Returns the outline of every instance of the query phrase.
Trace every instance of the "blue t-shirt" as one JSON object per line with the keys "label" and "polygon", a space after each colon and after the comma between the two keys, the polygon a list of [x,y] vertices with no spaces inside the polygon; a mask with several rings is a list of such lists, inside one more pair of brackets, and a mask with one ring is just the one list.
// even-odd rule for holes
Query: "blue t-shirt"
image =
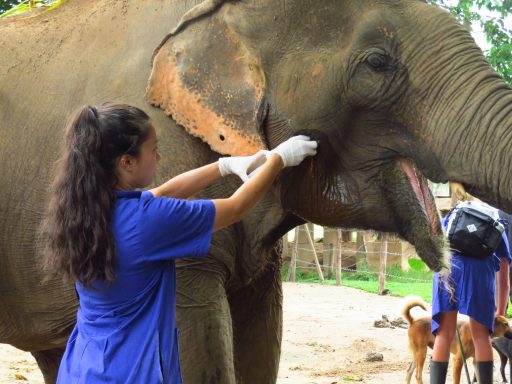
{"label": "blue t-shirt", "polygon": [[76,283],[80,306],[77,315],[77,323],[71,334],[60,366],[57,383],[181,383],[178,349],[178,331],[176,327],[175,304],[176,281],[174,259],[182,257],[191,258],[205,256],[209,249],[215,214],[214,202],[207,200],[188,201],[170,198],[156,198],[148,191],[117,191],[117,200],[113,216],[112,227],[117,249],[115,264],[115,282],[108,287],[103,281],[96,281],[90,289]]}

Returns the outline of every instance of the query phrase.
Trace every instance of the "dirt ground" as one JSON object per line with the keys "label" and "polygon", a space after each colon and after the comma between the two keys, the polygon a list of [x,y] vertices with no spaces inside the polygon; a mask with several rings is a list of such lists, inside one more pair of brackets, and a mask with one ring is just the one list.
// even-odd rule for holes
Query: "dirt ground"
{"label": "dirt ground", "polygon": [[[282,355],[278,379],[278,384],[331,384],[353,382],[380,384],[405,383],[405,371],[410,360],[410,354],[408,350],[406,329],[400,327],[390,328],[378,328],[374,326],[375,320],[380,320],[384,314],[391,320],[398,319],[403,302],[401,298],[386,296],[382,297],[346,287],[326,286],[316,284],[294,283],[284,283],[284,329]],[[43,384],[42,377],[32,356],[7,345],[0,344],[0,384],[15,383]],[[383,361],[375,362],[365,361],[369,351],[383,354]],[[428,366],[424,372],[424,381],[428,383]],[[413,316],[418,316],[422,312],[413,310]],[[499,373],[495,370],[495,382],[498,383],[497,377]],[[495,356],[495,365],[499,361]],[[468,365],[472,373],[472,364]]]}

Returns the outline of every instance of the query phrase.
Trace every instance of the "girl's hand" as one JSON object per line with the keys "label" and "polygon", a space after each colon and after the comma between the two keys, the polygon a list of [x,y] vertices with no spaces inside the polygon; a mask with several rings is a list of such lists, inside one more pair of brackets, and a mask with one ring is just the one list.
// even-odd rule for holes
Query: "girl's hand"
{"label": "girl's hand", "polygon": [[318,143],[316,141],[312,141],[308,136],[300,135],[290,138],[269,152],[276,153],[280,155],[283,161],[285,167],[295,166],[300,164],[306,157],[316,155]]}
{"label": "girl's hand", "polygon": [[266,162],[266,156],[269,151],[265,150],[262,150],[251,156],[229,157],[223,157],[218,160],[220,174],[224,177],[225,176],[232,174],[236,175],[245,182],[249,179],[249,174]]}

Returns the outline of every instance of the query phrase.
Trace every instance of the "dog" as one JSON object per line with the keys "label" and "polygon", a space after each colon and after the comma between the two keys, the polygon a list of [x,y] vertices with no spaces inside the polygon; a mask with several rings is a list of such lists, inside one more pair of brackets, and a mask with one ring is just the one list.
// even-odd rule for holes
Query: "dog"
{"label": "dog", "polygon": [[[420,307],[427,312],[427,306],[425,302],[418,298],[412,298],[406,304],[403,309],[402,314],[409,324],[408,333],[409,346],[413,355],[413,360],[407,369],[406,382],[410,384],[411,378],[416,368],[416,380],[417,384],[423,384],[422,373],[427,353],[427,348],[433,348],[435,337],[431,332],[431,316],[426,316],[416,319],[411,316],[410,310],[415,307]],[[457,324],[463,348],[465,359],[474,357],[475,352],[470,329],[469,322],[460,319]],[[454,356],[453,361],[453,380],[454,384],[460,384],[461,372],[463,364],[462,354],[460,350],[457,337],[455,336],[452,342],[450,350]],[[512,331],[506,318],[502,316],[496,316],[494,323],[494,332],[491,337],[497,337],[504,336],[509,339],[512,339]]]}
{"label": "dog", "polygon": [[505,372],[505,368],[508,360],[511,360],[511,364],[509,364],[510,376],[509,376],[512,381],[512,340],[505,337],[499,337],[492,340],[492,346],[497,352],[499,356],[500,360],[500,371],[502,378],[502,383],[507,383]]}

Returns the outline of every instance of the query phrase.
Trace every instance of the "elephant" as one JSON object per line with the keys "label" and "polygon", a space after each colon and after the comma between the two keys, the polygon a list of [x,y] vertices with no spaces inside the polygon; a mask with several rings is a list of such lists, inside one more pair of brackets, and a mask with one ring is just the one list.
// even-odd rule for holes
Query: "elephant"
{"label": "elephant", "polygon": [[[46,279],[38,264],[41,247],[39,224],[43,216],[66,117],[77,106],[113,100],[137,106],[147,111],[156,127],[162,159],[157,173],[160,182],[186,170],[215,161],[221,156],[250,154],[261,148],[271,149],[294,134],[306,134],[319,142],[318,154],[292,169],[285,170],[264,199],[245,220],[215,234],[206,258],[177,261],[177,311],[183,379],[187,383],[271,383],[277,380],[282,331],[281,237],[294,227],[307,221],[326,226],[368,229],[396,233],[414,245],[419,255],[436,272],[448,265],[445,240],[427,178],[435,182],[457,181],[474,195],[506,211],[512,211],[512,179],[509,172],[512,137],[512,89],[493,71],[467,30],[448,13],[421,0],[195,0],[70,0],[55,10],[32,17],[5,18],[0,21],[3,54],[0,58],[0,163],[0,307],[0,341],[33,353],[47,383],[54,383],[67,338],[75,322],[77,302],[73,287],[57,278]],[[209,187],[196,197],[217,198],[229,196],[242,182],[230,176]]]}

